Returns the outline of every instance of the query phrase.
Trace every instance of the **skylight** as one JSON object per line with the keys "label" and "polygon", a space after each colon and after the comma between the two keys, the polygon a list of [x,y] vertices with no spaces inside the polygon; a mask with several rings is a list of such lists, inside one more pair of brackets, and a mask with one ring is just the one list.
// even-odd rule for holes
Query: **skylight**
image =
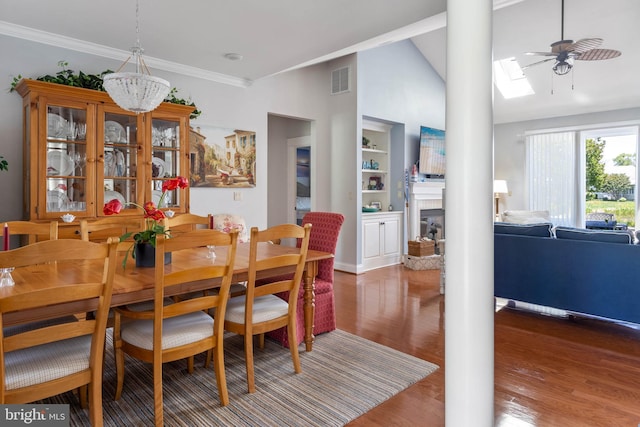
{"label": "skylight", "polygon": [[514,57],[494,61],[494,82],[505,99],[515,98],[535,94],[533,90],[516,59]]}

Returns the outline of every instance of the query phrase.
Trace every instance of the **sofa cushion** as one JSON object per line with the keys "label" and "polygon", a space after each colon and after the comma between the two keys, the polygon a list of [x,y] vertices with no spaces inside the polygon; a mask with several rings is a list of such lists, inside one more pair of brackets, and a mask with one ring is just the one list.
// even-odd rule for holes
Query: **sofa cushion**
{"label": "sofa cushion", "polygon": [[535,224],[551,222],[550,219],[549,212],[545,210],[545,211],[517,210],[509,210],[502,213],[502,221],[506,223],[523,224]]}
{"label": "sofa cushion", "polygon": [[617,243],[630,244],[632,241],[631,236],[627,231],[622,231],[592,230],[558,226],[555,229],[555,235],[557,239],[561,239],[580,240],[600,242]]}
{"label": "sofa cushion", "polygon": [[494,233],[499,234],[504,234],[519,235],[539,237],[553,237],[552,230],[552,223],[524,224],[517,224],[500,222],[496,222],[494,225]]}

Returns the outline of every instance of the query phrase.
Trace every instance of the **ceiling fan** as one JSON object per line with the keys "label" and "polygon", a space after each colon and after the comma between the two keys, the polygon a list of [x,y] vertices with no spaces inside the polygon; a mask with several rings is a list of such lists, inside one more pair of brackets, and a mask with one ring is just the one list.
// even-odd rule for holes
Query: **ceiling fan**
{"label": "ceiling fan", "polygon": [[564,39],[564,0],[562,0],[561,13],[561,40],[555,42],[551,44],[551,52],[529,52],[525,55],[551,56],[552,58],[542,60],[528,65],[522,68],[524,69],[550,61],[555,61],[552,70],[558,75],[562,75],[566,74],[573,68],[574,60],[602,60],[615,58],[621,55],[621,51],[610,49],[602,49],[598,48],[604,40],[600,38],[587,38],[576,41]]}

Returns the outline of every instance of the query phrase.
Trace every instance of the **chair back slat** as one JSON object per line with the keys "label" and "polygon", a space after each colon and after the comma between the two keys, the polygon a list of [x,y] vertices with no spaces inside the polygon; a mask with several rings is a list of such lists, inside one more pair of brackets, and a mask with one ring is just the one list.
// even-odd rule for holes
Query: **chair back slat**
{"label": "chair back slat", "polygon": [[174,236],[178,234],[199,229],[205,229],[209,228],[212,215],[204,216],[188,213],[184,214],[178,215],[171,218],[166,217],[163,221],[168,230],[171,230],[171,234]]}
{"label": "chair back slat", "polygon": [[[247,322],[251,321],[253,301],[254,297],[281,292],[288,291],[297,296],[303,274],[309,245],[310,233],[312,228],[311,224],[307,224],[303,227],[293,224],[281,224],[261,231],[256,227],[252,227],[250,235],[250,248],[249,269],[246,296],[246,308]],[[259,244],[270,244],[275,239],[300,239],[300,247],[289,254],[279,255],[267,258],[260,258]],[[256,277],[259,271],[295,266],[295,271],[292,277],[280,281],[256,287]],[[289,304],[295,310],[298,298],[290,297]]]}
{"label": "chair back slat", "polygon": [[88,241],[106,241],[108,237],[115,236],[121,236],[127,233],[134,233],[143,229],[143,219],[138,217],[133,218],[129,217],[116,216],[114,217],[101,218],[96,220],[87,220],[85,219],[80,221],[80,232],[81,240]]}
{"label": "chair back slat", "polygon": [[19,221],[8,221],[0,224],[0,226],[7,225],[11,236],[17,235],[19,236],[23,236],[26,244],[32,244],[39,241],[50,240],[58,240],[58,222],[56,221],[45,222]]}

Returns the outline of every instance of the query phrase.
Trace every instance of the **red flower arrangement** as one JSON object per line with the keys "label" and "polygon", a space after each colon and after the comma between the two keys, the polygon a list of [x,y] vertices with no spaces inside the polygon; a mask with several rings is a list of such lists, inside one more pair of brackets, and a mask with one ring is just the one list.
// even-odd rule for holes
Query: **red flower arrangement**
{"label": "red flower arrangement", "polygon": [[[150,243],[155,249],[156,245],[156,235],[162,235],[169,236],[170,233],[161,222],[166,217],[165,213],[161,210],[151,201],[146,202],[143,206],[130,202],[124,204],[117,199],[114,199],[107,202],[103,208],[104,215],[112,215],[119,214],[125,205],[133,205],[143,210],[145,222],[145,229],[134,234],[132,232],[127,233],[120,237],[120,241],[126,240],[133,234],[133,239],[136,244]],[[189,186],[186,178],[179,176],[165,181],[162,183],[162,194],[158,202],[158,206],[162,206],[162,204],[168,191],[172,191],[179,188],[183,189]],[[130,249],[125,256],[123,263],[125,266]]]}

